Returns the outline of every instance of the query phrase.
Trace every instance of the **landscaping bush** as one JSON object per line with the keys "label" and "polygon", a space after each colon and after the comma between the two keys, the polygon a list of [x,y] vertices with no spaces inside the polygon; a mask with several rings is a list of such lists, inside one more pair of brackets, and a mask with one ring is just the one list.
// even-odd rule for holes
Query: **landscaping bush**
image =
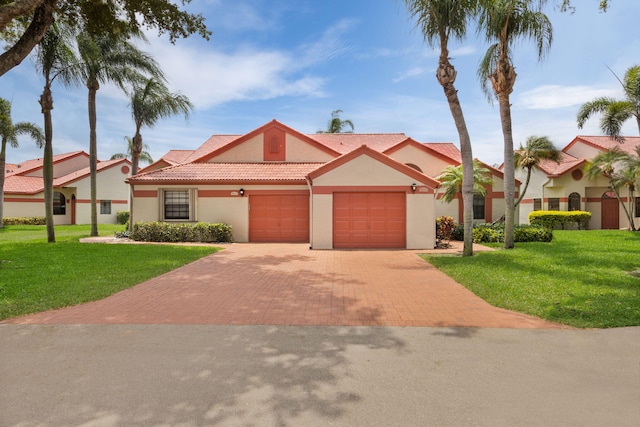
{"label": "landscaping bush", "polygon": [[46,217],[6,217],[2,219],[4,225],[46,225]]}
{"label": "landscaping bush", "polygon": [[179,223],[153,222],[140,222],[133,225],[133,231],[130,235],[131,239],[139,241],[160,242],[233,242],[231,226],[221,223],[199,223],[195,224]]}
{"label": "landscaping bush", "polygon": [[[552,241],[553,233],[551,229],[530,225],[516,225],[514,229],[514,242],[548,242]],[[479,224],[474,226],[473,231],[473,243],[495,243],[504,242],[504,224]],[[452,231],[452,240],[464,241],[464,229],[463,225],[459,225]]]}
{"label": "landscaping bush", "polygon": [[127,210],[120,210],[122,211],[117,211],[116,216],[117,224],[126,225],[129,220],[130,214],[131,213]]}
{"label": "landscaping bush", "polygon": [[579,229],[587,229],[591,216],[591,212],[581,211],[533,211],[527,216],[531,225],[552,229],[565,229],[569,227],[573,224]]}
{"label": "landscaping bush", "polygon": [[455,229],[457,225],[454,220],[451,216],[439,216],[436,221],[436,245],[439,246],[443,245],[447,246],[452,238],[452,234]]}

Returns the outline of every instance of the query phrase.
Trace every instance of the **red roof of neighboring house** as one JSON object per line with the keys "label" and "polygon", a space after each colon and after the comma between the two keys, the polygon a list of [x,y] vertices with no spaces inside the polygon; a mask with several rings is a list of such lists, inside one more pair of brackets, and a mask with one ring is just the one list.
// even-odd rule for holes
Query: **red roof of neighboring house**
{"label": "red roof of neighboring house", "polygon": [[624,152],[631,154],[635,154],[635,149],[640,146],[640,137],[626,136],[624,138],[624,142],[619,142],[614,139],[607,136],[577,136],[562,150],[565,151],[578,142],[582,142],[604,151],[611,149],[618,148]]}
{"label": "red roof of neighboring house", "polygon": [[316,134],[307,134],[308,137],[317,141],[322,144],[341,154],[345,154],[365,145],[376,151],[382,152],[398,144],[407,139],[407,136],[403,133],[379,134],[334,133],[320,133]]}
{"label": "red roof of neighboring house", "polygon": [[586,160],[574,157],[564,152],[561,152],[559,162],[545,159],[540,161],[537,167],[549,177],[557,177],[578,167],[586,163]]}
{"label": "red roof of neighboring house", "polygon": [[459,163],[462,162],[460,150],[452,143],[423,143],[423,145]]}
{"label": "red roof of neighboring house", "polygon": [[203,143],[200,147],[193,151],[188,157],[184,159],[183,163],[194,161],[207,155],[219,149],[233,141],[241,137],[243,135],[212,135],[208,140]]}
{"label": "red roof of neighboring house", "polygon": [[[42,177],[33,177],[14,174],[6,177],[4,187],[5,194],[21,194],[26,195],[35,194],[44,191],[44,183]],[[72,173],[53,179],[53,188],[59,188],[65,186],[90,175],[89,167],[86,167]],[[130,165],[129,159],[117,159],[97,163],[97,172],[101,171],[122,163]]]}
{"label": "red roof of neighboring house", "polygon": [[[15,174],[25,174],[41,168],[43,167],[43,158],[33,159],[27,160],[17,165],[13,172],[7,175],[7,176]],[[83,155],[89,157],[87,153],[83,151],[77,151],[73,152],[55,155],[53,155],[53,162],[54,164],[67,159],[74,157]]]}
{"label": "red roof of neighboring house", "polygon": [[305,182],[305,176],[325,163],[264,163],[188,163],[140,174],[128,179],[127,182],[137,184],[160,182],[190,183],[203,182],[223,182],[227,183],[238,182],[247,183],[252,182],[256,183],[265,182]]}

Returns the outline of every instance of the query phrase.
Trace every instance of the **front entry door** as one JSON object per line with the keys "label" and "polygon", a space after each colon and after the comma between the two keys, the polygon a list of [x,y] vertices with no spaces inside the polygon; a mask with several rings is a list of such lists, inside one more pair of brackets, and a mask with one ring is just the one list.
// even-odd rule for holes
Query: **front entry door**
{"label": "front entry door", "polygon": [[601,229],[619,229],[619,203],[614,193],[612,192],[607,192],[603,194],[601,202]]}

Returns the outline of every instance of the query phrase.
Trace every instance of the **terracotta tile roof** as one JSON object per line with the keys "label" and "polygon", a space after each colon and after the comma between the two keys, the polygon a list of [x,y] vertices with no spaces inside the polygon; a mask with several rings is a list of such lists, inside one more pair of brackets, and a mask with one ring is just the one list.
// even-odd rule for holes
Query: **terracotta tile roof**
{"label": "terracotta tile roof", "polygon": [[[27,160],[17,165],[17,167],[13,170],[12,174],[24,174],[43,167],[43,158],[33,159]],[[54,164],[63,160],[80,155],[86,155],[88,158],[88,154],[82,151],[74,151],[76,152],[65,153],[61,154],[53,155],[53,162]]]}
{"label": "terracotta tile roof", "polygon": [[539,169],[543,172],[549,177],[556,177],[586,163],[586,159],[580,159],[563,152],[561,152],[561,157],[559,163],[551,160],[541,160],[538,166]]}
{"label": "terracotta tile roof", "polygon": [[432,143],[423,143],[423,145],[434,150],[435,151],[459,163],[463,162],[461,158],[461,153],[457,147],[452,143],[436,143],[430,142]]}
{"label": "terracotta tile roof", "polygon": [[174,165],[183,163],[193,154],[195,150],[171,150],[165,154],[161,159],[165,161],[170,164],[174,164]]}
{"label": "terracotta tile roof", "polygon": [[631,154],[635,154],[635,148],[640,146],[640,137],[627,136],[623,137],[625,142],[621,143],[607,136],[577,136],[572,143],[576,141],[582,141],[603,150],[609,150],[617,147],[624,152]]}
{"label": "terracotta tile roof", "polygon": [[208,140],[203,143],[200,147],[192,152],[188,157],[184,159],[184,163],[196,160],[203,157],[212,152],[243,136],[241,135],[212,135]]}
{"label": "terracotta tile roof", "polygon": [[188,163],[140,174],[127,181],[133,183],[146,183],[163,181],[167,183],[176,182],[246,182],[305,182],[305,176],[325,163]]}
{"label": "terracotta tile roof", "polygon": [[[31,177],[14,174],[6,177],[4,189],[5,194],[36,194],[44,190],[44,183],[42,177]],[[54,179],[52,187],[57,188],[65,186],[73,182],[86,177],[90,175],[89,166],[74,172]],[[117,159],[98,163],[97,170],[99,172],[121,163],[130,164],[130,161],[126,159]]]}
{"label": "terracotta tile roof", "polygon": [[313,139],[337,152],[344,154],[352,151],[364,145],[376,151],[382,152],[407,139],[407,136],[403,133],[377,134],[336,133],[318,133],[316,134],[306,134],[309,138]]}

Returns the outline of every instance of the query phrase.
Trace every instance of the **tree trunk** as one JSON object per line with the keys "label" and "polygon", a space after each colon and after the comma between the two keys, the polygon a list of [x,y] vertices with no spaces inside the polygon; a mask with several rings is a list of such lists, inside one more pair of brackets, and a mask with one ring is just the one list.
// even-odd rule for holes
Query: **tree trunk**
{"label": "tree trunk", "polygon": [[91,208],[90,212],[91,218],[91,227],[90,236],[98,236],[97,217],[97,142],[96,125],[97,121],[96,106],[96,94],[99,87],[99,83],[95,82],[92,84],[88,84],[88,108],[90,132],[89,162],[90,176],[90,186]]}
{"label": "tree trunk", "polygon": [[449,105],[450,110],[456,126],[459,137],[462,161],[463,179],[461,191],[462,195],[464,234],[463,256],[473,256],[473,203],[474,187],[473,158],[470,138],[460,103],[454,83],[456,78],[457,73],[455,69],[448,59],[448,51],[445,45],[441,45],[441,50],[437,75],[437,79],[442,86]]}
{"label": "tree trunk", "polygon": [[[54,13],[56,6],[57,0],[47,0],[39,2],[42,4],[36,8],[33,17],[29,26],[20,39],[10,48],[0,56],[0,76],[4,74],[21,63],[31,52],[40,41],[51,25],[54,21]],[[3,17],[7,17],[11,20],[15,19],[9,14],[3,14]],[[0,21],[3,25],[0,28],[4,29],[8,22]],[[6,5],[3,7],[8,7],[12,5]]]}
{"label": "tree trunk", "polygon": [[[136,131],[134,136],[132,140],[132,151],[131,155],[132,159],[132,171],[131,176],[136,175],[138,172],[140,155],[142,151],[143,143],[142,136],[140,133],[141,124],[136,124]],[[133,189],[132,187],[130,193],[129,216],[129,229],[130,233],[133,232],[133,205],[134,201],[133,194]]]}
{"label": "tree trunk", "polygon": [[49,243],[55,242],[55,234],[53,208],[53,152],[52,147],[53,131],[51,110],[53,110],[53,104],[52,95],[49,83],[47,83],[44,88],[43,92],[39,101],[44,118],[44,124],[45,140],[43,158],[43,174],[44,196],[45,214],[47,234],[47,239]]}
{"label": "tree trunk", "polygon": [[[518,206],[523,198],[528,188],[529,182],[530,184],[530,179],[532,171],[532,167],[527,167],[527,176],[524,188],[520,193],[520,195],[518,199],[514,204],[514,208]],[[515,169],[514,171],[514,178],[515,176]],[[514,185],[515,187],[515,182]]]}
{"label": "tree trunk", "polygon": [[6,164],[6,147],[7,141],[3,138],[1,143],[0,156],[0,228],[4,228],[3,218],[4,218],[3,214],[4,200],[4,186],[5,178],[6,170],[5,172]]}
{"label": "tree trunk", "polygon": [[499,101],[501,121],[504,140],[504,189],[505,211],[505,226],[504,249],[514,249],[515,206],[514,200],[515,198],[515,166],[513,144],[512,124],[510,106],[509,93],[499,95]]}

